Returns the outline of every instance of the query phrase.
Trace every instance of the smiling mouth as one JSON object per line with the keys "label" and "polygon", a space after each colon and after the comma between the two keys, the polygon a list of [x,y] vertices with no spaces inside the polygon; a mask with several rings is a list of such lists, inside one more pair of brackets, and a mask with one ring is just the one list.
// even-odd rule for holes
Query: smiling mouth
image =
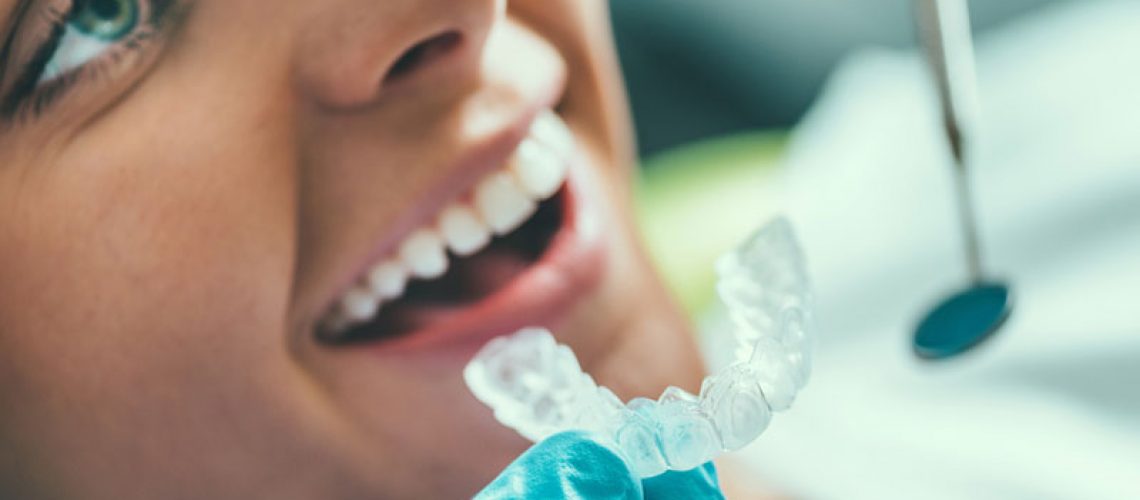
{"label": "smiling mouth", "polygon": [[484,177],[475,187],[450,203],[424,227],[408,235],[391,254],[363,273],[325,316],[317,333],[323,341],[335,344],[360,344],[405,337],[461,314],[498,293],[538,264],[567,224],[572,194],[567,186],[568,171],[576,150],[571,132],[557,115],[549,111],[541,113],[506,165]]}

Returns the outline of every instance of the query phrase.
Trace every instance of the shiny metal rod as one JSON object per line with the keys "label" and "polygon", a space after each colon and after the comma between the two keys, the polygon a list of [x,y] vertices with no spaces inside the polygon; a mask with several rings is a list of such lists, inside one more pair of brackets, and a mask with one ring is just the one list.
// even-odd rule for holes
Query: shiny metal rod
{"label": "shiny metal rod", "polygon": [[979,106],[974,52],[967,0],[916,0],[916,12],[920,37],[937,84],[943,117],[943,126],[954,160],[955,189],[967,266],[972,282],[976,284],[983,281],[983,271],[974,203],[968,167]]}

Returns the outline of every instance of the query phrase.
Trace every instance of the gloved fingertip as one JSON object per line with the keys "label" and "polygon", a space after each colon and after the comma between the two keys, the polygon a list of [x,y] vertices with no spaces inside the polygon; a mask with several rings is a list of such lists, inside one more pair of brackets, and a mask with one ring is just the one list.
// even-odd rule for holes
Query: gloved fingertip
{"label": "gloved fingertip", "polygon": [[670,471],[643,481],[643,485],[645,498],[651,500],[694,499],[723,499],[724,495],[720,489],[719,480],[715,466],[711,461],[701,466],[687,471]]}
{"label": "gloved fingertip", "polygon": [[532,447],[514,462],[476,498],[480,499],[519,498],[529,499],[548,498],[552,499],[575,498],[624,499],[637,500],[643,498],[641,483],[625,463],[614,451],[591,438],[589,434],[580,432],[566,432],[551,437]]}

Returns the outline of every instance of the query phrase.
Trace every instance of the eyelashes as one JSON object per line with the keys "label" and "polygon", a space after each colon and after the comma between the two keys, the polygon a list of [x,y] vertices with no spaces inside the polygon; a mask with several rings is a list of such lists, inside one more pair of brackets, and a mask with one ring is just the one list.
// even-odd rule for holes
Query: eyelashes
{"label": "eyelashes", "polygon": [[174,0],[70,0],[63,4],[41,9],[39,19],[20,24],[34,24],[26,37],[39,40],[31,56],[18,71],[19,77],[0,103],[0,119],[6,121],[35,120],[77,87],[98,84],[119,74],[118,70],[141,62],[138,56],[146,50],[159,33],[158,29]]}
{"label": "eyelashes", "polygon": [[43,99],[51,95],[58,95],[58,90],[45,85],[42,92],[37,91],[39,75],[52,53],[56,51],[64,29],[64,20],[67,14],[54,8],[50,8],[43,14],[50,27],[50,33],[46,40],[39,45],[30,61],[25,65],[11,90],[0,105],[0,114],[6,118],[10,118],[19,112],[24,110],[25,105],[34,104],[35,114],[39,113],[38,109],[48,103]]}

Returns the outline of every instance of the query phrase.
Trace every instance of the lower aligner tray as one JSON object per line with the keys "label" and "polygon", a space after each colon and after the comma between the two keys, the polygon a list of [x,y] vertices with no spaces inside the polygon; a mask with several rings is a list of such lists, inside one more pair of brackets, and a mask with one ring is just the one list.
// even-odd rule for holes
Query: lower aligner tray
{"label": "lower aligner tray", "polygon": [[463,375],[473,395],[492,409],[499,422],[535,442],[563,431],[578,430],[590,432],[620,453],[634,472],[644,479],[669,470],[689,470],[713,459],[724,452],[738,450],[755,440],[768,426],[773,412],[788,409],[811,373],[811,296],[802,256],[788,221],[780,218],[764,227],[738,248],[717,262],[717,292],[729,312],[737,345],[735,362],[703,381],[699,396],[669,386],[657,400],[637,398],[625,403],[583,371],[570,347],[558,344],[549,331],[532,327],[489,342],[467,366]]}

